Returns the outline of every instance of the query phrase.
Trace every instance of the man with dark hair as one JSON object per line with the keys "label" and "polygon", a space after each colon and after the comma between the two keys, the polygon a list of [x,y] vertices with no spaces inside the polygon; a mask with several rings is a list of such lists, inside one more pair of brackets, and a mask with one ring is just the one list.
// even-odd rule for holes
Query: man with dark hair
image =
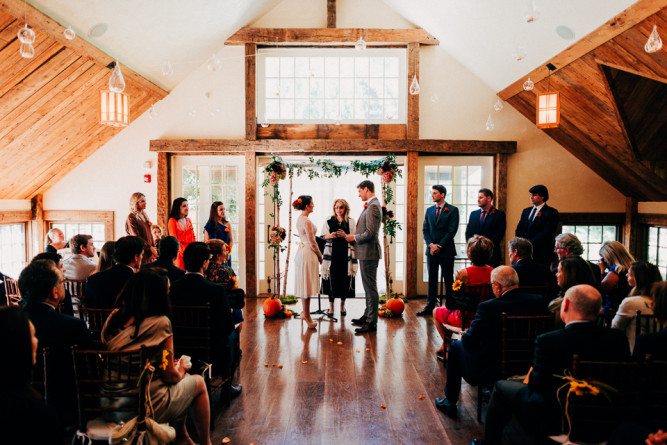
{"label": "man with dark hair", "polygon": [[423,237],[427,247],[426,251],[428,272],[428,282],[427,301],[426,306],[416,315],[423,316],[432,314],[438,298],[439,273],[440,269],[445,283],[445,295],[449,295],[452,291],[454,262],[456,255],[456,250],[454,238],[458,230],[459,220],[459,213],[458,208],[445,202],[447,190],[443,185],[433,185],[432,190],[432,198],[435,205],[426,210],[423,225]]}
{"label": "man with dark hair", "polygon": [[[61,255],[55,252],[41,252],[33,257],[31,261],[32,262],[39,260],[48,260],[53,262],[60,271],[64,274],[64,270]],[[60,305],[59,312],[65,314],[70,315],[74,315],[72,297],[69,291],[67,289],[65,290],[66,294],[64,299]]]}
{"label": "man with dark hair", "polygon": [[492,205],[494,194],[489,188],[481,188],[478,193],[477,202],[480,209],[471,212],[465,234],[467,241],[475,235],[481,235],[490,239],[494,245],[493,254],[488,264],[493,267],[500,265],[502,261],[502,240],[505,234],[506,228],[506,216],[504,212],[496,208]]}
{"label": "man with dark hair", "polygon": [[531,430],[542,433],[559,431],[561,422],[561,412],[556,396],[557,389],[563,384],[563,380],[554,375],[563,375],[564,370],[571,370],[574,353],[578,354],[581,360],[604,361],[624,361],[630,359],[630,351],[628,341],[623,331],[598,326],[596,321],[602,305],[602,299],[599,292],[590,285],[576,285],[566,291],[560,311],[560,318],[565,324],[565,328],[540,335],[536,338],[533,368],[529,375],[529,384],[513,381],[498,381],[495,385],[487,413],[484,441],[473,441],[477,444],[500,444],[503,429],[510,420],[513,414],[517,414],[519,421]]}
{"label": "man with dark hair", "polygon": [[70,247],[73,255],[67,259],[63,261],[64,275],[67,280],[87,280],[91,273],[95,271],[97,267],[90,258],[94,258],[95,248],[91,235],[78,234],[70,239]]}
{"label": "man with dark hair", "polygon": [[516,237],[508,242],[508,248],[510,263],[517,273],[520,286],[546,286],[555,289],[557,284],[554,275],[549,271],[548,267],[533,260],[532,257],[533,250],[532,245],[526,238]]}
{"label": "man with dark hair", "polygon": [[[56,408],[64,424],[71,425],[76,421],[76,394],[73,382],[73,372],[70,348],[74,345],[84,348],[89,347],[91,338],[84,321],[69,315],[59,313],[55,310],[65,297],[64,278],[62,273],[51,260],[35,260],[23,269],[19,277],[18,283],[21,294],[26,303],[24,309],[35,327],[35,332],[39,341],[38,349],[49,347],[50,363],[57,365],[49,368],[49,404]],[[36,369],[36,377],[40,377],[40,370]]]}
{"label": "man with dark hair", "polygon": [[162,237],[159,243],[159,256],[157,260],[153,262],[144,264],[141,268],[163,268],[167,270],[168,275],[170,282],[174,282],[181,278],[185,275],[185,271],[175,266],[174,261],[178,255],[180,244],[177,238],[172,236]]}
{"label": "man with dark hair", "polygon": [[106,270],[92,275],[88,280],[86,288],[85,305],[92,308],[105,308],[110,309],[115,307],[117,296],[129,278],[140,268],[145,245],[145,243],[142,239],[135,236],[125,236],[118,239],[115,244],[114,259],[116,263],[110,268]]}
{"label": "man with dark hair", "polygon": [[356,227],[356,234],[350,234],[345,237],[349,243],[354,242],[356,256],[359,266],[366,299],[366,308],[364,314],[359,318],[352,320],[352,324],[361,326],[354,331],[359,334],[375,332],[377,327],[379,296],[377,289],[377,269],[379,260],[382,256],[378,235],[382,217],[382,209],[380,201],[376,197],[374,191],[374,185],[372,181],[366,180],[357,185],[359,196],[365,202],[364,209],[358,219]]}
{"label": "man with dark hair", "polygon": [[[234,359],[233,352],[233,345],[235,341],[234,328],[234,322],[232,317],[231,308],[242,308],[245,302],[229,301],[225,286],[214,283],[205,279],[204,274],[208,266],[210,255],[210,248],[204,242],[193,242],[188,245],[183,254],[183,259],[186,271],[183,277],[171,284],[170,295],[173,306],[202,306],[209,304],[211,308],[212,328],[211,346],[214,363],[214,370],[222,370],[223,375],[228,371]],[[232,397],[241,393],[241,385],[232,385]]]}
{"label": "man with dark hair", "polygon": [[549,198],[548,188],[543,185],[535,185],[529,189],[530,196],[530,200],[533,205],[523,210],[520,220],[515,231],[515,236],[526,238],[532,243],[533,249],[533,257],[536,261],[549,267],[554,255],[553,248],[555,235],[557,230],[559,219],[559,212],[555,208],[549,207],[546,203]]}
{"label": "man with dark hair", "polygon": [[458,417],[457,403],[459,399],[462,378],[472,385],[492,381],[500,377],[501,347],[501,321],[503,312],[509,315],[547,315],[547,302],[544,297],[525,293],[518,289],[519,280],[515,271],[509,266],[500,266],[492,271],[491,284],[495,297],[480,304],[470,328],[465,332],[461,339],[450,344],[446,370],[445,398],[436,398],[436,407],[450,417]]}

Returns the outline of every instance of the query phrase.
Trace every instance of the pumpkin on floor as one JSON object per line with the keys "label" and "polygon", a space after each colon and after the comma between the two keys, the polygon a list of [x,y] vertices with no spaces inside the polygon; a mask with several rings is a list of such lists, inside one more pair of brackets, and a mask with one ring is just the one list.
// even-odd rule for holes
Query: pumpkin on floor
{"label": "pumpkin on floor", "polygon": [[282,304],[279,298],[268,298],[263,304],[263,311],[267,317],[273,317],[280,313],[282,309]]}
{"label": "pumpkin on floor", "polygon": [[393,314],[398,315],[402,314],[405,308],[405,304],[404,303],[401,299],[397,298],[390,298],[386,304],[386,308],[390,310]]}

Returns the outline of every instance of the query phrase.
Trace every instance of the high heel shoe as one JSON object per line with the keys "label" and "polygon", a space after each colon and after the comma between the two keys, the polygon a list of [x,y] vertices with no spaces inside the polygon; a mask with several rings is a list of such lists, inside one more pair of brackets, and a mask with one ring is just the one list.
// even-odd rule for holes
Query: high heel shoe
{"label": "high heel shoe", "polygon": [[318,323],[314,321],[310,321],[312,322],[307,322],[308,328],[311,329],[316,329]]}
{"label": "high heel shoe", "polygon": [[344,306],[342,306],[340,311],[340,315],[343,316],[345,316],[347,312],[346,311]]}

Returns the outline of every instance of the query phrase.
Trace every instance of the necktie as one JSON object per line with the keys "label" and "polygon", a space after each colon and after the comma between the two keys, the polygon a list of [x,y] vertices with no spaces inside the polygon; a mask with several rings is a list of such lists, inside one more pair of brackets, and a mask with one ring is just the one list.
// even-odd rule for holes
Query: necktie
{"label": "necktie", "polygon": [[485,219],[485,216],[486,212],[487,211],[483,210],[481,212],[480,220],[480,224],[484,224],[483,223]]}
{"label": "necktie", "polygon": [[529,222],[532,223],[534,219],[536,212],[537,208],[535,207],[533,207],[529,218]]}
{"label": "necktie", "polygon": [[440,219],[439,218],[441,209],[440,206],[437,206],[436,211],[436,220]]}

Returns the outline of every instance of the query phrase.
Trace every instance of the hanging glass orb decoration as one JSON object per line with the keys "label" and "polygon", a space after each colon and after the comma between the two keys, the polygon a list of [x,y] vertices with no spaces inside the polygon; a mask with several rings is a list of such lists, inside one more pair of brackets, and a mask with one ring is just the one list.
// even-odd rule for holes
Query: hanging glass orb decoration
{"label": "hanging glass orb decoration", "polygon": [[214,72],[220,69],[221,67],[221,62],[215,54],[211,54],[213,55],[207,60],[207,67],[209,71]]}
{"label": "hanging glass orb decoration", "polygon": [[20,48],[20,53],[23,58],[30,58],[34,57],[35,51],[33,46],[29,43],[21,43]]}
{"label": "hanging glass orb decoration", "polygon": [[170,61],[168,60],[167,60],[163,63],[162,68],[162,75],[166,77],[170,76],[173,74],[174,70],[172,65]]}
{"label": "hanging glass orb decoration", "polygon": [[158,115],[153,103],[150,108],[149,111],[149,117],[151,120],[155,119]]}
{"label": "hanging glass orb decoration", "polygon": [[418,95],[420,91],[420,86],[416,76],[415,74],[414,76],[410,86],[409,91],[411,95]]}
{"label": "hanging glass orb decoration", "polygon": [[540,15],[534,0],[527,0],[526,5],[522,14],[523,20],[527,23],[533,23],[538,19]]}
{"label": "hanging glass orb decoration", "polygon": [[18,38],[21,43],[29,44],[33,44],[35,41],[36,36],[33,30],[29,28],[27,24],[25,24],[23,28],[20,28],[17,34]]}
{"label": "hanging glass orb decoration", "polygon": [[495,127],[495,126],[490,114],[489,115],[486,122],[486,130],[489,131],[493,131]]}
{"label": "hanging glass orb decoration", "polygon": [[67,27],[63,32],[64,37],[68,40],[72,40],[76,37],[76,33],[71,27]]}
{"label": "hanging glass orb decoration", "polygon": [[529,77],[528,80],[523,83],[523,89],[526,91],[532,91],[534,88],[534,83]]}
{"label": "hanging glass orb decoration", "polygon": [[357,41],[356,41],[355,45],[355,49],[358,51],[364,51],[366,48],[366,42],[362,39],[361,35]]}
{"label": "hanging glass orb decoration", "polygon": [[644,48],[646,53],[654,53],[658,51],[662,48],[662,41],[658,33],[656,24],[654,25],[653,30],[646,43]]}
{"label": "hanging glass orb decoration", "polygon": [[503,108],[503,104],[501,100],[499,98],[496,103],[495,103],[493,107],[495,111],[501,111]]}
{"label": "hanging glass orb decoration", "polygon": [[116,61],[111,75],[109,79],[109,87],[110,91],[120,93],[124,91],[125,87],[125,82],[121,71],[120,66],[118,61]]}

